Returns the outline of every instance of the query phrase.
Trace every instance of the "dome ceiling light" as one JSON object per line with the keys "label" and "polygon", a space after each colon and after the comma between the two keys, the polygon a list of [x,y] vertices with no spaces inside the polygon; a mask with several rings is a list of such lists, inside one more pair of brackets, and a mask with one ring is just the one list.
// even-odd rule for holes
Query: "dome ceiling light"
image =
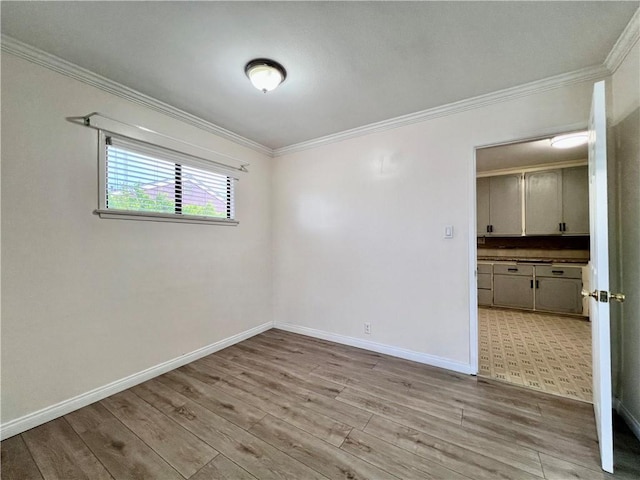
{"label": "dome ceiling light", "polygon": [[566,134],[556,136],[551,139],[551,146],[555,148],[565,149],[574,147],[582,145],[587,143],[589,135],[587,131],[580,131],[582,132],[577,132]]}
{"label": "dome ceiling light", "polygon": [[273,90],[281,84],[286,78],[286,70],[279,63],[269,59],[254,59],[245,66],[245,73],[250,80],[253,86],[264,93]]}

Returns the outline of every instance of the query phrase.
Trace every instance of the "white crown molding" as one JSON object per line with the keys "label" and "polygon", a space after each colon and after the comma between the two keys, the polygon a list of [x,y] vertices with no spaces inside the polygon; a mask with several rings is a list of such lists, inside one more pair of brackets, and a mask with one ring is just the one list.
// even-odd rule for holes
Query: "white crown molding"
{"label": "white crown molding", "polygon": [[640,39],[640,7],[634,14],[614,45],[612,49],[606,58],[604,64],[611,73],[615,73],[631,50]]}
{"label": "white crown molding", "polygon": [[388,130],[420,122],[514,99],[582,82],[601,80],[611,74],[603,65],[597,65],[513,87],[432,108],[359,127],[273,150],[273,156],[276,157],[356,137]]}
{"label": "white crown molding", "polygon": [[0,439],[3,440],[18,434],[93,403],[163,374],[259,334],[272,328],[272,321],[263,324],[173,359],[162,363],[77,396],[10,421],[0,425]]}
{"label": "white crown molding", "polygon": [[275,322],[274,328],[350,346],[409,360],[428,365],[470,375],[475,374],[472,370],[472,365],[458,362],[437,356],[384,344],[316,329],[287,323],[281,323]]}
{"label": "white crown molding", "polygon": [[86,69],[3,34],[1,38],[1,50],[39,65],[114,95],[164,114],[253,150],[270,156],[274,155],[272,149],[200,118],[163,102],[90,71]]}

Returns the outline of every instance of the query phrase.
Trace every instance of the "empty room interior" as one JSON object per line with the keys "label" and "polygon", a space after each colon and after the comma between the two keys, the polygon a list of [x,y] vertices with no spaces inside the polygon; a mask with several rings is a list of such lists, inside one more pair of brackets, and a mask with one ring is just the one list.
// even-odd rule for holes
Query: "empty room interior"
{"label": "empty room interior", "polygon": [[640,1],[512,2],[81,2],[1,1],[1,471],[3,479],[549,479],[640,479]]}

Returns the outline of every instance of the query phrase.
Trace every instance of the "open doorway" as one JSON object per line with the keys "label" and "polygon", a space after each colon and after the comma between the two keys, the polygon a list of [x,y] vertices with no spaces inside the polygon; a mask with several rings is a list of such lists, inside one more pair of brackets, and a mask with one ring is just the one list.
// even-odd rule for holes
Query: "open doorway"
{"label": "open doorway", "polygon": [[551,136],[476,149],[478,330],[478,375],[553,394],[588,402],[592,401],[591,329],[588,319],[588,302],[581,297],[582,289],[588,287],[589,233],[587,145],[583,144],[567,148],[556,148],[551,145]]}

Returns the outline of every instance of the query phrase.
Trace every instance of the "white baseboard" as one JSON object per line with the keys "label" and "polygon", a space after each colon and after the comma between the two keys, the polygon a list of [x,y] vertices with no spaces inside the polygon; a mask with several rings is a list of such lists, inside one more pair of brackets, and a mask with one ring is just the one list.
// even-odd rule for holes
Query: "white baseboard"
{"label": "white baseboard", "polygon": [[360,348],[401,358],[432,366],[450,370],[465,374],[473,374],[471,365],[453,361],[440,357],[410,350],[378,343],[370,341],[315,329],[291,324],[275,323],[274,328],[342,344]]}
{"label": "white baseboard", "polygon": [[240,342],[272,328],[274,323],[268,322],[248,330],[180,356],[93,390],[5,423],[0,426],[0,439],[3,440],[40,425],[105,398],[184,365],[215,352]]}
{"label": "white baseboard", "polygon": [[622,417],[638,439],[640,440],[640,421],[634,417],[628,409],[624,405],[619,399],[615,399],[615,404],[614,402],[615,409],[621,417]]}

